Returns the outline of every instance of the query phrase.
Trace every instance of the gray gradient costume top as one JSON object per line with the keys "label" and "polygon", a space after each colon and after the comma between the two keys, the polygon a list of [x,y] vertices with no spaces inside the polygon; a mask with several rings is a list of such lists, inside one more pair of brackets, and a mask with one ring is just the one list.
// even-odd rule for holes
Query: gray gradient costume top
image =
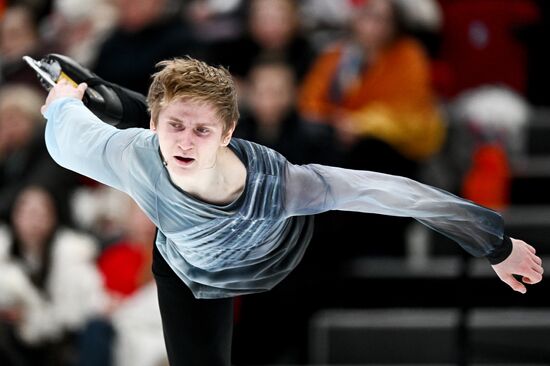
{"label": "gray gradient costume top", "polygon": [[280,154],[266,147],[240,139],[232,139],[229,146],[245,165],[247,172],[245,188],[238,200],[223,206],[207,203],[191,196],[172,183],[161,157],[157,135],[150,130],[134,128],[119,130],[102,122],[77,99],[63,98],[52,103],[44,114],[48,121],[45,136],[49,152],[60,165],[125,192],[134,199],[159,229],[156,244],[168,264],[189,287],[197,298],[219,298],[269,290],[286,276],[299,262],[310,240],[312,232],[312,215],[329,210],[343,210],[412,217],[458,242],[465,250],[476,256],[487,256],[492,264],[501,261],[509,255],[512,246],[509,238],[503,235],[503,221],[499,214],[443,191],[406,178],[365,171],[350,170],[313,164],[300,166],[291,164]]}

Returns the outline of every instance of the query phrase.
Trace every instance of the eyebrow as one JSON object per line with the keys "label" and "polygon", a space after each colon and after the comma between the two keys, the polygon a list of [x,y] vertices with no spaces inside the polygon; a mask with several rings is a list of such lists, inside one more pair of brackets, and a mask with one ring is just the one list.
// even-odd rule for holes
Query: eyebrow
{"label": "eyebrow", "polygon": [[[214,122],[197,122],[199,123],[194,123],[195,126],[202,126],[215,127],[217,124]],[[183,123],[185,122],[181,119],[177,117],[171,116],[170,115],[167,119],[172,122]]]}

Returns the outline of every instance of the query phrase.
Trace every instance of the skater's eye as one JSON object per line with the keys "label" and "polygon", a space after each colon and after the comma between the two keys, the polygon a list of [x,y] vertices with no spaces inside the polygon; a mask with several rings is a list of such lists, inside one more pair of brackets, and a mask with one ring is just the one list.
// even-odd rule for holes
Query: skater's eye
{"label": "skater's eye", "polygon": [[178,130],[183,128],[183,124],[176,122],[172,122],[171,121],[170,126],[173,128]]}
{"label": "skater's eye", "polygon": [[210,130],[208,128],[204,127],[199,127],[195,130],[200,134],[203,135],[208,133]]}

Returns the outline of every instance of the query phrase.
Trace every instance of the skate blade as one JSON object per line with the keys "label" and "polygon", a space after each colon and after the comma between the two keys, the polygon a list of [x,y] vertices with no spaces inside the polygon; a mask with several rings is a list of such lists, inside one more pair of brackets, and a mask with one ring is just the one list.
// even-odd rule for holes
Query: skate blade
{"label": "skate blade", "polygon": [[43,66],[41,61],[37,61],[32,58],[29,56],[22,56],[23,60],[34,70],[35,70],[40,78],[45,81],[48,86],[49,86],[48,90],[55,86],[56,82],[49,73],[42,69]]}

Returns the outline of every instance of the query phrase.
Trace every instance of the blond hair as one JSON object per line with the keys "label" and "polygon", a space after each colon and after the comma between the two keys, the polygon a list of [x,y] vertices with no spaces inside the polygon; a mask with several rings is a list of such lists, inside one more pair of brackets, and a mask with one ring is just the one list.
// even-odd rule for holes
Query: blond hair
{"label": "blond hair", "polygon": [[156,66],[161,69],[153,75],[153,79],[148,93],[147,100],[153,123],[157,124],[160,110],[176,99],[186,99],[196,102],[207,103],[216,109],[216,114],[224,124],[224,133],[236,124],[239,116],[236,87],[230,73],[225,68],[211,66],[201,61],[188,57],[161,61]]}

